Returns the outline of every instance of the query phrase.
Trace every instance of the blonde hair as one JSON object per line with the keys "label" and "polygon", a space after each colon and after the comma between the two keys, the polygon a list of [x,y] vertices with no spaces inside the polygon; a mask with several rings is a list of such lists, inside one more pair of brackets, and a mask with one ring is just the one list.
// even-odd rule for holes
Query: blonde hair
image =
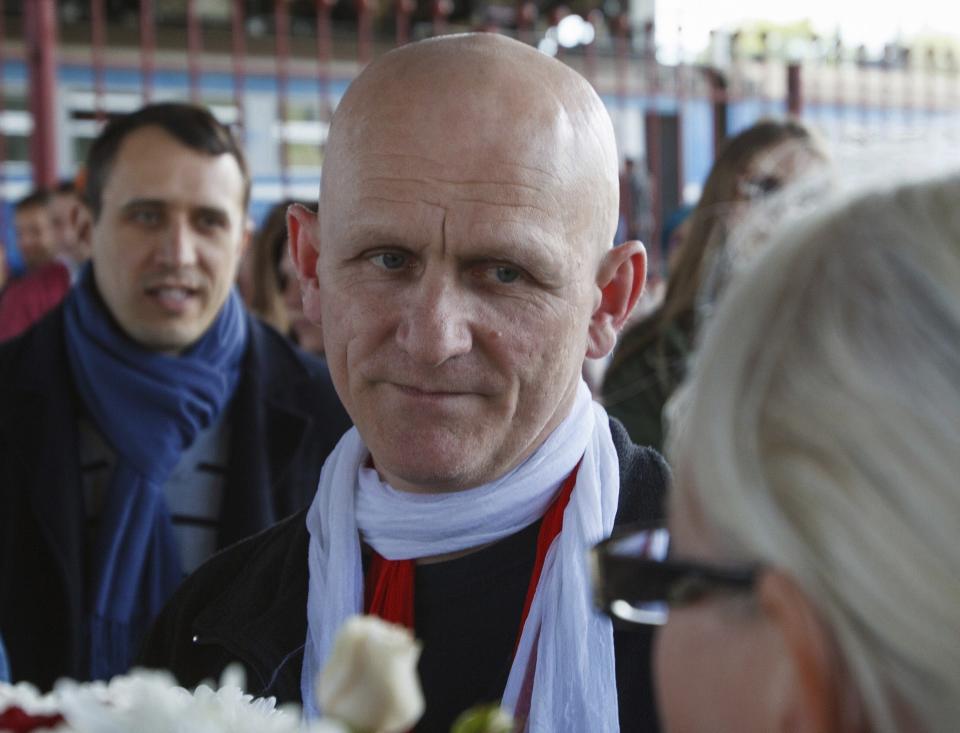
{"label": "blonde hair", "polygon": [[951,175],[855,196],[818,215],[787,225],[745,275],[732,282],[703,336],[687,385],[677,397],[667,450],[676,470],[676,491],[690,494],[724,553],[781,567],[797,580],[828,623],[873,731],[893,732],[902,712],[928,733],[955,731],[960,720],[960,280],[960,175]]}

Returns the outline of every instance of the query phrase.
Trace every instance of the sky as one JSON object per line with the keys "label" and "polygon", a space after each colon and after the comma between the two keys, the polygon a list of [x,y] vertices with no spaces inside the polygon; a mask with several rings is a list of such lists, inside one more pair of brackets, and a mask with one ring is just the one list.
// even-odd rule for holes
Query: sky
{"label": "sky", "polygon": [[659,46],[679,45],[675,29],[680,25],[682,45],[696,52],[707,45],[710,30],[731,28],[750,20],[767,20],[781,24],[810,18],[816,32],[831,37],[838,27],[847,46],[866,45],[871,51],[882,50],[883,44],[898,37],[908,38],[918,33],[948,34],[960,39],[960,0],[786,0],[655,0]]}

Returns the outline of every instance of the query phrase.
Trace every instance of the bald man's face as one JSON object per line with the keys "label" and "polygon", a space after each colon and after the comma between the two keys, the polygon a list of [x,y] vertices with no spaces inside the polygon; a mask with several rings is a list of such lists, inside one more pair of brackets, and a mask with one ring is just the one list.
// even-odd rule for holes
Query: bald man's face
{"label": "bald man's face", "polygon": [[339,394],[371,452],[379,472],[398,489],[443,492],[471,487],[499,477],[535,450],[569,411],[587,347],[588,323],[600,296],[595,280],[602,250],[575,211],[584,204],[571,194],[564,151],[573,132],[563,114],[539,115],[536,137],[511,135],[509,128],[493,126],[503,111],[470,109],[455,99],[446,107],[409,105],[405,99],[378,99],[378,114],[356,114],[357,134],[345,134],[328,153],[320,215],[318,304],[311,316],[322,321],[327,360]]}

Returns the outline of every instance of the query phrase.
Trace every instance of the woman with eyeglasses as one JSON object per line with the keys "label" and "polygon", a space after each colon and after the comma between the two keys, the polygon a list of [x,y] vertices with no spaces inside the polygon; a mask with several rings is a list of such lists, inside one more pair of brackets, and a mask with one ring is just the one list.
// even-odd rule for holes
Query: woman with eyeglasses
{"label": "woman with eyeglasses", "polygon": [[733,733],[799,731],[810,733],[954,733],[960,729],[960,174],[863,195],[786,227],[751,269],[732,283],[710,322],[670,427],[667,451],[675,470],[667,551],[664,533],[639,530],[603,543],[595,553],[598,600],[621,623],[660,623],[655,665],[661,714],[668,733]]}
{"label": "woman with eyeglasses", "polygon": [[730,231],[752,205],[778,191],[785,185],[826,161],[826,152],[811,131],[799,121],[767,119],[756,123],[730,139],[720,151],[706,180],[699,202],[690,214],[687,232],[671,262],[664,299],[655,310],[623,335],[604,378],[602,397],[608,412],[622,422],[635,442],[663,450],[662,409],[686,373],[686,363],[701,319],[700,306],[705,283],[722,263]]}

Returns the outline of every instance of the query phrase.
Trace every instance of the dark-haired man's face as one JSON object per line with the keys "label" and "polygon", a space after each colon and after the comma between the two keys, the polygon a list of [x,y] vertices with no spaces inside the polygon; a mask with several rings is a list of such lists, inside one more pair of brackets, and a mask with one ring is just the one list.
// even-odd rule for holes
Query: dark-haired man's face
{"label": "dark-haired man's face", "polygon": [[212,324],[230,292],[249,232],[244,204],[244,179],[237,161],[231,154],[209,155],[186,146],[160,128],[153,126],[132,131],[120,144],[103,189],[100,214],[92,230],[92,253],[96,285],[113,316],[128,335],[149,349],[177,353],[196,342]]}

